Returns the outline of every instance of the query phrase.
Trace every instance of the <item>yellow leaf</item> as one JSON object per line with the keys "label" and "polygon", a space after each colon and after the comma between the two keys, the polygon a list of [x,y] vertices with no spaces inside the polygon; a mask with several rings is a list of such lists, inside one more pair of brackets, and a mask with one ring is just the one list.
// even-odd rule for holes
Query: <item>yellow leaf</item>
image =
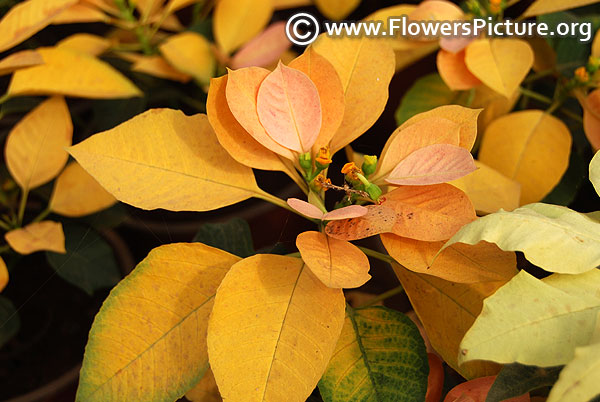
{"label": "yellow leaf", "polygon": [[357,8],[360,3],[360,0],[315,0],[315,3],[320,12],[326,17],[331,20],[341,20],[345,18],[353,11]]}
{"label": "yellow leaf", "polygon": [[65,239],[61,223],[50,221],[43,221],[30,224],[22,228],[13,230],[5,234],[5,239],[12,249],[18,253],[25,255],[40,251],[51,251],[59,253],[66,253],[65,244]]}
{"label": "yellow leaf", "polygon": [[500,209],[511,211],[519,207],[521,191],[521,186],[518,182],[507,177],[479,161],[475,161],[476,165],[478,169],[474,172],[450,183],[467,194],[477,211],[488,214],[496,212]]}
{"label": "yellow leaf", "polygon": [[313,0],[272,0],[274,5],[275,9],[279,10],[280,9],[287,9],[294,8],[311,5],[313,2]]}
{"label": "yellow leaf", "polygon": [[166,9],[168,13],[172,13],[193,4],[198,3],[202,0],[169,0],[168,5],[167,3]]}
{"label": "yellow leaf", "polygon": [[473,283],[508,280],[516,274],[516,258],[514,253],[501,251],[496,245],[483,242],[475,246],[457,244],[450,248],[445,249],[439,256],[435,257],[444,244],[443,242],[425,242],[404,238],[391,234],[382,234],[381,238],[388,253],[399,263],[411,271],[435,276],[455,283]]}
{"label": "yellow leaf", "polygon": [[12,7],[10,11],[4,16],[0,22],[0,52],[7,50],[27,39],[50,24],[54,18],[64,10],[78,2],[78,0],[26,0]]}
{"label": "yellow leaf", "polygon": [[594,38],[592,45],[591,55],[595,57],[600,57],[600,33],[598,32],[597,32]]}
{"label": "yellow leaf", "polygon": [[41,48],[36,50],[43,56],[45,64],[16,71],[7,92],[12,96],[58,94],[69,96],[93,98],[125,98],[141,96],[140,90],[122,74],[106,63],[88,55],[61,48]]}
{"label": "yellow leaf", "polygon": [[43,64],[43,59],[39,53],[34,50],[24,50],[9,55],[0,61],[0,75],[9,74],[19,69],[33,66]]}
{"label": "yellow leaf", "polygon": [[428,275],[412,272],[393,263],[393,268],[408,296],[414,309],[422,323],[433,347],[450,367],[456,370],[467,379],[496,374],[499,370],[499,366],[491,363],[481,362],[469,362],[459,367],[458,362],[459,346],[463,337],[481,311],[484,299],[501,287],[506,281],[471,284],[458,284]]}
{"label": "yellow leaf", "polygon": [[316,276],[329,288],[356,288],[361,286],[367,282],[371,277],[368,273],[370,267],[368,259],[365,255],[359,248],[348,242],[332,238],[320,232],[311,231],[302,233],[297,237],[296,245],[301,254],[303,260],[313,273]]}
{"label": "yellow leaf", "polygon": [[52,211],[65,216],[74,217],[78,217],[83,216],[97,212],[109,207],[116,203],[116,199],[99,185],[97,181],[91,176],[76,162],[71,162],[64,170],[57,179],[52,194],[49,205]]}
{"label": "yellow leaf", "polygon": [[437,42],[429,43],[423,42],[413,48],[409,49],[402,49],[394,51],[395,55],[395,68],[397,72],[411,65],[437,50],[439,46]]}
{"label": "yellow leaf", "polygon": [[236,162],[220,145],[205,115],[185,116],[182,112],[169,109],[152,109],[110,130],[93,136],[69,149],[72,156],[109,192],[119,200],[142,209],[152,209],[161,208],[174,211],[207,211],[236,203],[254,196],[264,197],[268,195],[258,188],[251,169]]}
{"label": "yellow leaf", "polygon": [[557,55],[555,51],[545,38],[541,37],[534,37],[532,38],[528,38],[527,40],[531,47],[534,53],[534,59],[533,70],[536,72],[540,72],[553,69],[556,67]]}
{"label": "yellow leaf", "polygon": [[201,84],[208,84],[214,73],[216,62],[210,47],[210,43],[201,35],[190,31],[172,36],[160,45],[159,49],[167,61],[178,70],[193,77]]}
{"label": "yellow leaf", "polygon": [[261,32],[266,26],[270,19],[273,12],[273,7],[272,0],[219,0],[216,5],[214,13],[213,24],[214,35],[217,43],[223,51],[228,54],[235,50]]}
{"label": "yellow leaf", "polygon": [[325,58],[333,65],[339,76],[344,90],[346,105],[343,120],[340,127],[330,143],[333,154],[355,140],[374,124],[383,111],[388,99],[388,87],[395,70],[395,61],[393,51],[388,43],[370,38],[335,38],[322,35],[313,45],[315,51]]}
{"label": "yellow leaf", "polygon": [[220,250],[197,243],[184,244],[172,244],[156,248],[137,266],[135,270],[113,289],[100,310],[91,329],[82,367],[77,397],[78,401],[92,401],[105,402],[153,400],[173,401],[180,398],[198,382],[209,365],[206,344],[206,330],[216,290],[226,273],[240,258]]}
{"label": "yellow leaf", "polygon": [[470,72],[491,88],[508,98],[516,91],[523,80],[529,72],[534,63],[534,55],[532,49],[526,41],[515,39],[478,39],[471,43],[466,49],[465,62]]}
{"label": "yellow leaf", "polygon": [[75,4],[63,11],[52,20],[53,25],[80,23],[109,22],[109,17],[100,10],[85,4]]}
{"label": "yellow leaf", "polygon": [[477,132],[483,134],[490,123],[499,117],[507,114],[513,109],[521,95],[519,90],[517,90],[508,98],[491,89],[485,85],[480,85],[475,90],[475,95],[471,107],[483,109],[479,117],[477,127]]}
{"label": "yellow leaf", "polygon": [[207,112],[209,120],[217,136],[220,143],[229,153],[235,160],[247,166],[258,169],[267,170],[278,170],[285,171],[286,167],[283,161],[278,155],[261,144],[256,140],[241,126],[232,113],[227,102],[226,91],[229,76],[225,75],[211,80],[207,102]]}
{"label": "yellow leaf", "polygon": [[98,56],[108,50],[111,46],[111,42],[105,38],[95,35],[84,33],[79,33],[70,36],[58,42],[56,46],[58,48],[63,48],[70,49],[77,52],[84,53],[94,56]]}
{"label": "yellow leaf", "polygon": [[209,367],[204,375],[198,384],[197,384],[189,391],[185,395],[186,399],[192,402],[221,402],[222,400],[216,383],[211,369]]}
{"label": "yellow leaf", "polygon": [[527,204],[541,200],[557,185],[568,167],[572,139],[569,130],[565,124],[557,118],[538,110],[528,110],[507,115],[495,120],[488,128],[483,139],[479,155],[479,160],[490,167],[521,184],[521,205]]}
{"label": "yellow leaf", "polygon": [[399,163],[415,151],[434,144],[442,144],[459,145],[459,138],[460,126],[456,123],[448,119],[441,117],[432,117],[418,121],[411,125],[399,127],[390,137],[386,143],[379,160],[377,173],[370,179],[373,183],[384,184],[387,177],[395,168]]}
{"label": "yellow leaf", "polygon": [[139,11],[142,17],[142,20],[147,20],[151,16],[156,14],[159,10],[164,0],[130,0],[130,2],[134,4]]}
{"label": "yellow leaf", "polygon": [[184,83],[191,81],[191,76],[181,72],[176,69],[171,65],[160,55],[155,55],[151,56],[142,56],[136,59],[130,70],[148,74],[160,78],[172,80]]}
{"label": "yellow leaf", "polygon": [[116,4],[115,4],[114,0],[80,0],[80,3],[92,6],[101,10],[109,14],[120,17],[120,11]]}
{"label": "yellow leaf", "polygon": [[526,18],[565,10],[577,8],[596,3],[599,1],[597,0],[572,0],[568,1],[560,0],[537,0],[526,10],[522,17],[522,18]]}
{"label": "yellow leaf", "polygon": [[8,283],[9,281],[9,273],[7,269],[7,267],[3,259],[0,256],[0,292],[2,292]]}
{"label": "yellow leaf", "polygon": [[344,90],[338,75],[331,63],[325,58],[318,54],[311,46],[306,49],[304,53],[289,63],[289,67],[299,70],[306,74],[316,86],[320,97],[322,113],[322,125],[321,130],[313,148],[317,152],[320,147],[328,146],[331,140],[336,133],[343,119],[345,107]]}
{"label": "yellow leaf", "polygon": [[73,128],[68,108],[63,97],[53,97],[43,102],[17,123],[8,136],[5,151],[5,158],[8,169],[12,176],[22,189],[26,190],[37,187],[48,182],[58,175],[67,162],[68,155],[64,148],[71,145]]}
{"label": "yellow leaf", "polygon": [[437,67],[441,77],[450,89],[454,91],[463,90],[469,90],[476,87],[482,82],[469,71],[465,63],[465,52],[464,50],[457,53],[452,53],[442,49],[438,52],[437,59]]}
{"label": "yellow leaf", "polygon": [[239,402],[271,400],[275,401],[304,402],[312,392],[323,374],[332,355],[341,332],[345,316],[345,300],[341,289],[331,289],[322,284],[303,263],[301,259],[272,255],[258,255],[246,259],[233,266],[219,287],[208,326],[208,347],[210,364],[223,399]]}

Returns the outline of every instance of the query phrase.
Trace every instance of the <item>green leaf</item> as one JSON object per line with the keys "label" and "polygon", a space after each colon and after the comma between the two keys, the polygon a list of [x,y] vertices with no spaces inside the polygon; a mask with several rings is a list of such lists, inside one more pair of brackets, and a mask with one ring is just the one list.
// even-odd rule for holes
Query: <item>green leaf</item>
{"label": "green leaf", "polygon": [[85,352],[76,400],[88,402],[153,401],[174,401],[181,397],[198,383],[208,367],[208,358],[206,341],[208,318],[213,306],[216,289],[232,265],[238,262],[239,258],[220,250],[197,243],[181,243],[162,246],[155,249],[122,281],[111,292],[94,320]]}
{"label": "green leaf", "polygon": [[255,254],[252,237],[249,225],[245,220],[238,218],[233,218],[227,222],[212,224],[207,223],[202,225],[192,241],[196,242],[200,242],[210,246],[218,248],[243,258],[250,256]]}
{"label": "green leaf", "polygon": [[600,342],[594,344],[576,349],[575,354],[575,358],[570,362],[566,366],[561,372],[558,380],[550,392],[547,402],[561,402],[565,401],[574,402],[588,402],[593,398],[600,395]]}
{"label": "green leaf", "polygon": [[347,306],[345,323],[334,354],[324,375],[319,383],[319,389],[324,401],[393,401],[397,402],[406,401],[420,402],[424,400],[427,388],[428,373],[429,369],[426,349],[422,338],[417,328],[411,320],[402,313],[382,307],[375,307],[360,309],[353,309]]}
{"label": "green leaf", "polygon": [[0,296],[0,348],[13,337],[16,335],[19,330],[20,326],[20,319],[18,314],[12,301],[7,298],[3,296]]}
{"label": "green leaf", "polygon": [[464,243],[473,245],[483,241],[494,243],[505,251],[521,251],[530,262],[550,272],[574,274],[585,272],[600,266],[600,224],[589,217],[564,207],[546,204],[536,203],[519,208],[511,212],[501,211],[478,219],[459,230],[444,246],[442,250],[456,243]]}
{"label": "green leaf", "polygon": [[597,152],[593,158],[590,164],[589,169],[589,176],[590,180],[594,186],[599,196],[600,194],[600,152]]}
{"label": "green leaf", "polygon": [[453,92],[445,83],[438,73],[428,75],[416,81],[414,85],[406,92],[395,115],[397,123],[399,126],[417,114],[431,110],[437,107],[452,104],[464,105],[465,101],[465,96],[463,92]]}
{"label": "green leaf", "polygon": [[512,398],[520,396],[528,392],[544,387],[551,386],[555,383],[563,366],[545,368],[515,364],[510,364],[504,366],[496,378],[486,398],[485,402],[500,402]]}
{"label": "green leaf", "polygon": [[473,360],[489,360],[500,363],[517,363],[547,367],[568,364],[573,358],[576,347],[588,345],[593,337],[600,308],[600,270],[594,269],[583,274],[575,275],[554,274],[542,280],[538,280],[523,270],[509,282],[485,300],[483,310],[461,342],[459,358],[460,363]]}
{"label": "green leaf", "polygon": [[122,277],[111,247],[99,234],[92,229],[77,224],[69,223],[64,225],[66,255],[52,252],[46,252],[48,262],[60,277],[91,295],[97,290],[114,286]]}

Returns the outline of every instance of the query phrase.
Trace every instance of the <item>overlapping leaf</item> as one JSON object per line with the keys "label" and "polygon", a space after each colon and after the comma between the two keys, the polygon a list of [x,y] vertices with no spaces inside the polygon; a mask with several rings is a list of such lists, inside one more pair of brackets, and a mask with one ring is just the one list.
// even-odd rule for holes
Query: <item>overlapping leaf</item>
{"label": "overlapping leaf", "polygon": [[285,27],[285,22],[275,22],[267,28],[260,34],[245,45],[238,51],[232,59],[230,64],[232,69],[236,69],[253,66],[266,67],[277,61],[284,52],[290,48],[292,44],[286,36]]}
{"label": "overlapping leaf", "polygon": [[297,237],[296,245],[301,254],[303,260],[313,273],[317,277],[328,287],[333,288],[356,288],[361,286],[368,281],[371,277],[368,273],[370,268],[369,262],[366,256],[359,248],[348,242],[332,238],[320,232],[310,231],[301,234]]}
{"label": "overlapping leaf", "polygon": [[210,48],[210,44],[203,36],[193,32],[185,32],[171,36],[159,46],[160,51],[168,62],[179,71],[193,77],[201,84],[208,84],[210,80],[213,76],[216,65],[215,59]]}
{"label": "overlapping leaf", "polygon": [[44,221],[32,223],[22,228],[11,230],[5,234],[5,240],[11,248],[20,254],[27,255],[39,251],[53,251],[59,253],[65,253],[65,238],[61,224],[53,221]]}
{"label": "overlapping leaf", "polygon": [[262,31],[267,24],[273,12],[272,0],[220,0],[216,5],[214,13],[213,24],[213,30],[216,41],[225,53],[230,53],[255,36]]}
{"label": "overlapping leaf", "polygon": [[595,269],[583,274],[575,275],[555,274],[543,280],[538,280],[523,270],[492,296],[485,300],[482,313],[466,334],[461,344],[460,362],[475,360],[489,360],[501,363],[517,363],[547,367],[566,364],[572,360],[577,347],[589,345],[596,327],[597,316],[600,311],[600,296],[597,291],[600,284],[600,270]]}
{"label": "overlapping leaf", "polygon": [[319,391],[326,402],[343,402],[352,400],[399,401],[412,401],[419,402],[424,400],[427,387],[427,355],[424,343],[417,328],[408,317],[396,311],[381,307],[374,307],[355,310],[348,306],[344,326],[333,356],[323,377],[319,383]]}
{"label": "overlapping leaf", "polygon": [[196,243],[192,244],[171,244],[154,249],[136,268],[130,275],[114,288],[99,312],[92,327],[85,353],[77,395],[77,401],[169,400],[175,400],[181,397],[198,382],[208,366],[206,343],[207,325],[217,288],[230,268],[239,258],[217,249]]}
{"label": "overlapping leaf", "polygon": [[[459,402],[459,401],[486,402],[488,394],[495,380],[496,376],[489,376],[475,379],[462,383],[458,385],[448,392],[443,402]],[[506,399],[504,402],[529,402],[530,400],[529,393],[515,397]],[[461,399],[463,398],[470,398],[468,399]]]}
{"label": "overlapping leaf", "polygon": [[0,75],[3,75],[11,73],[19,69],[33,66],[41,64],[44,62],[40,54],[34,50],[23,50],[9,55],[0,61]]}
{"label": "overlapping leaf", "polygon": [[600,379],[600,343],[595,343],[588,346],[580,347],[575,350],[575,358],[565,366],[561,372],[558,380],[552,389],[548,397],[548,402],[558,402],[562,401],[579,402],[587,402],[592,400],[600,394],[598,386]]}
{"label": "overlapping leaf", "polygon": [[499,212],[480,218],[464,227],[446,243],[445,248],[457,243],[476,244],[481,241],[493,242],[505,251],[520,251],[524,253],[527,259],[536,265],[548,271],[561,273],[576,274],[592,270],[600,265],[600,224],[587,216],[576,212],[564,207],[539,203],[525,206],[512,212]]}
{"label": "overlapping leaf", "polygon": [[437,57],[437,67],[440,75],[449,88],[455,91],[472,89],[481,84],[481,81],[470,72],[465,62],[465,51],[463,50],[457,53],[452,53],[445,50],[439,50]]}
{"label": "overlapping leaf", "polygon": [[311,272],[300,259],[273,255],[258,255],[246,259],[234,265],[219,287],[210,319],[208,331],[208,345],[210,364],[223,399],[229,399],[237,401],[280,400],[303,402],[310,395],[322,376],[333,353],[344,322],[344,298],[341,289],[331,289],[322,284]]}
{"label": "overlapping leaf", "polygon": [[85,33],[77,33],[66,38],[58,42],[56,46],[69,49],[94,56],[98,56],[106,51],[110,48],[111,44],[109,40],[99,36]]}
{"label": "overlapping leaf", "polygon": [[340,20],[346,17],[360,4],[360,0],[315,0],[316,5],[323,15],[329,19],[334,20]]}
{"label": "overlapping leaf", "polygon": [[162,208],[175,211],[205,211],[233,204],[254,196],[265,196],[264,192],[258,188],[251,169],[236,162],[220,145],[205,115],[185,116],[182,112],[169,109],[152,109],[110,130],[93,136],[69,149],[71,154],[105,189],[119,200],[143,209]]}

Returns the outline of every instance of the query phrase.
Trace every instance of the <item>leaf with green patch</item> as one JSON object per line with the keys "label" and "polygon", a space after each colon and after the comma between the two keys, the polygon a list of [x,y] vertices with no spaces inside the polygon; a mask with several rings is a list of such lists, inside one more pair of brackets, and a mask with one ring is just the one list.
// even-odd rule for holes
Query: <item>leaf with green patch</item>
{"label": "leaf with green patch", "polygon": [[0,348],[13,337],[16,335],[19,330],[20,326],[20,319],[17,311],[12,301],[7,298],[3,296],[0,296]]}
{"label": "leaf with green patch", "polygon": [[214,224],[208,223],[202,225],[192,241],[203,243],[210,246],[218,248],[243,258],[250,256],[255,254],[252,237],[249,225],[245,220],[238,218],[234,218],[228,221]]}
{"label": "leaf with green patch", "polygon": [[112,287],[120,280],[121,274],[112,249],[108,243],[94,230],[74,223],[68,223],[64,226],[66,255],[52,252],[46,252],[46,256],[50,265],[60,277],[91,295],[97,290]]}
{"label": "leaf with green patch", "polygon": [[406,92],[395,115],[397,124],[401,125],[417,114],[431,110],[437,107],[452,104],[456,104],[463,105],[466,101],[465,93],[452,91],[444,82],[439,74],[430,74],[416,81],[414,85]]}
{"label": "leaf with green patch", "polygon": [[429,369],[426,349],[422,338],[415,324],[402,313],[382,307],[373,307],[361,309],[353,309],[347,306],[345,323],[333,356],[324,375],[319,383],[319,391],[326,402],[339,401],[423,401],[426,393]]}
{"label": "leaf with green patch", "polygon": [[486,398],[485,402],[500,402],[510,398],[514,398],[534,390],[547,386],[551,386],[555,383],[562,368],[562,366],[544,368],[535,366],[527,366],[516,363],[504,366],[496,378]]}

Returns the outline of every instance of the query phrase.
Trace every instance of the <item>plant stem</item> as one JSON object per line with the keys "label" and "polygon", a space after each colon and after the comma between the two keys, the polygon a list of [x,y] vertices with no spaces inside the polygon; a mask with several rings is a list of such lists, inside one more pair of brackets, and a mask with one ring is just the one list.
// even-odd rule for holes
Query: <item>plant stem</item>
{"label": "plant stem", "polygon": [[558,110],[558,111],[565,115],[567,117],[571,118],[571,119],[580,123],[583,123],[583,118],[580,116],[574,113],[569,110],[562,108]]}
{"label": "plant stem", "polygon": [[383,293],[375,297],[366,303],[359,307],[360,308],[364,308],[372,306],[378,303],[396,295],[400,294],[404,292],[402,285],[397,286],[397,287]]}
{"label": "plant stem", "polygon": [[10,246],[9,245],[5,245],[0,247],[0,254],[4,254],[6,252],[10,250]]}
{"label": "plant stem", "polygon": [[539,101],[543,103],[550,104],[553,102],[551,98],[545,96],[538,93],[522,87],[520,87],[519,90],[522,95]]}
{"label": "plant stem", "polygon": [[359,247],[360,250],[366,255],[374,258],[391,264],[393,263],[397,263],[391,256],[378,252],[368,248],[363,247]]}
{"label": "plant stem", "polygon": [[40,213],[37,217],[33,219],[32,223],[36,223],[41,221],[47,217],[51,212],[51,209],[49,205],[45,210]]}
{"label": "plant stem", "polygon": [[25,211],[27,200],[29,193],[29,189],[27,188],[22,191],[22,192],[17,218],[17,222],[18,226],[22,226]]}
{"label": "plant stem", "polygon": [[562,103],[563,102],[557,101],[555,101],[546,111],[547,114],[551,114],[561,107]]}
{"label": "plant stem", "polygon": [[12,229],[8,224],[3,221],[0,221],[0,228],[1,228],[7,231],[11,231]]}
{"label": "plant stem", "polygon": [[135,24],[135,28],[133,30],[136,35],[145,54],[149,55],[152,54],[152,49],[149,42],[148,38],[145,34],[144,29],[140,24],[139,26],[139,22],[135,17],[131,7],[129,4],[125,4],[125,0],[114,0],[121,12],[122,18],[126,20]]}

